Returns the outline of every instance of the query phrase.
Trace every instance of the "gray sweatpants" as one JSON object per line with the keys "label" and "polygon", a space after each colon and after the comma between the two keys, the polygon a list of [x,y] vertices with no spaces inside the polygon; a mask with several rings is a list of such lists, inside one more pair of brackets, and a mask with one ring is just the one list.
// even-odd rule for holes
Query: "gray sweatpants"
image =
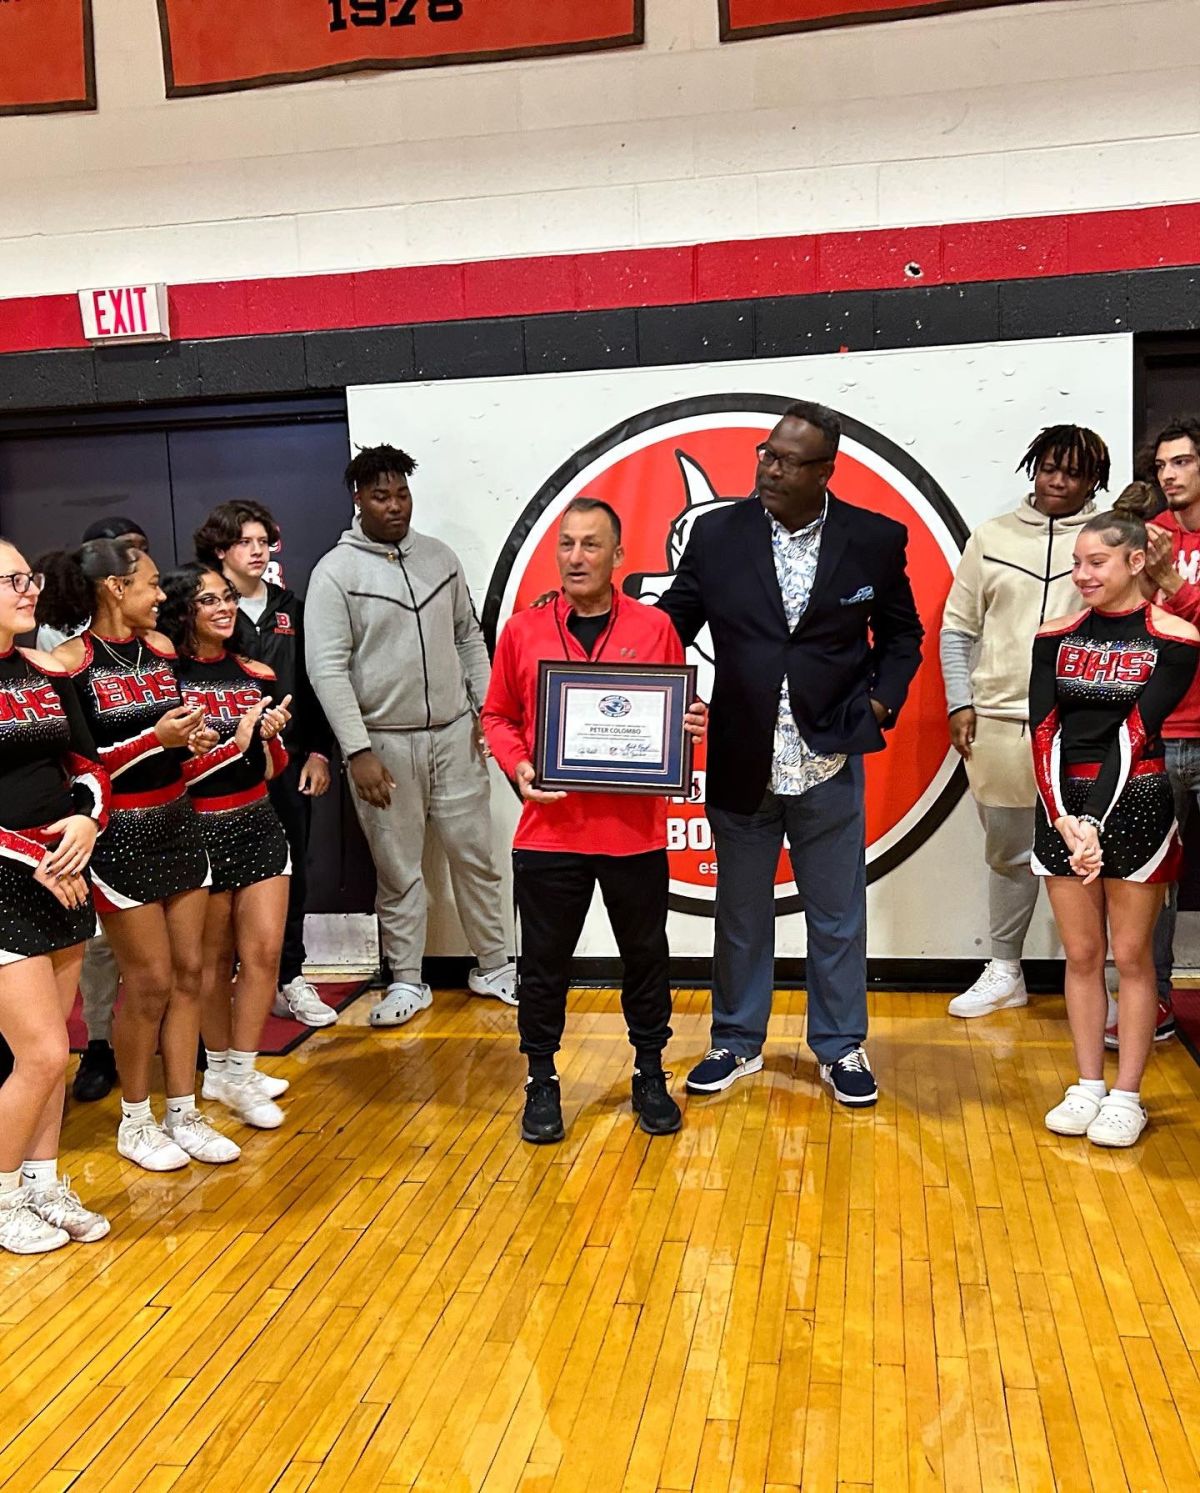
{"label": "gray sweatpants", "polygon": [[89,1041],[103,1041],[111,1043],[113,1012],[118,992],[119,974],[114,954],[102,930],[85,944],[80,983],[83,1016]]}
{"label": "gray sweatpants", "polygon": [[1034,809],[985,806],[977,803],[976,807],[985,832],[985,857],[989,870],[988,884],[991,959],[1020,960],[1037,899],[1039,881],[1030,871],[1035,819]]}
{"label": "gray sweatpants", "polygon": [[468,714],[450,725],[430,730],[369,733],[372,748],[396,782],[386,811],[366,804],[354,793],[355,807],[375,864],[377,883],[376,911],[381,925],[384,950],[395,981],[419,982],[426,935],[427,894],[421,869],[427,825],[433,826],[444,848],[457,909],[463,929],[481,967],[495,968],[507,959],[500,873],[496,866],[491,839],[490,785],[486,766],[475,743],[475,722]]}

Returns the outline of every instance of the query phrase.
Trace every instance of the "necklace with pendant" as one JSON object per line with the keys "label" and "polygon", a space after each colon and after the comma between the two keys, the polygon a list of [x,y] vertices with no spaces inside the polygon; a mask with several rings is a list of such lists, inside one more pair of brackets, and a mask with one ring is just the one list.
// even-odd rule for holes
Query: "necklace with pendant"
{"label": "necklace with pendant", "polygon": [[[92,637],[100,643],[110,658],[124,669],[130,668],[129,661],[123,657],[99,634],[93,632]],[[138,648],[136,661],[133,666],[135,672],[140,674],[143,660],[143,646],[140,637],[136,639]]]}

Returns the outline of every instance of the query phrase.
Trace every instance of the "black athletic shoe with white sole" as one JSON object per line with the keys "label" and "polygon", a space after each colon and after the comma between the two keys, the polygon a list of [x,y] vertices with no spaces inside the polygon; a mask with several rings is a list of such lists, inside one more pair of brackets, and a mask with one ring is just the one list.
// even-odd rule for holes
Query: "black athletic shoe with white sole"
{"label": "black athletic shoe with white sole", "polygon": [[632,1079],[632,1107],[642,1130],[651,1135],[669,1134],[679,1130],[682,1124],[682,1112],[668,1091],[667,1082],[669,1075],[660,1070],[643,1073],[635,1070]]}
{"label": "black athletic shoe with white sole", "polygon": [[845,1105],[858,1106],[873,1106],[878,1100],[878,1091],[865,1050],[860,1046],[852,1050],[831,1064],[819,1066],[822,1081],[829,1084],[837,1101]]}
{"label": "black athletic shoe with white sole", "polygon": [[550,1144],[562,1141],[565,1134],[561,1108],[560,1085],[556,1078],[530,1078],[526,1084],[526,1095],[521,1128],[522,1139],[533,1144]]}

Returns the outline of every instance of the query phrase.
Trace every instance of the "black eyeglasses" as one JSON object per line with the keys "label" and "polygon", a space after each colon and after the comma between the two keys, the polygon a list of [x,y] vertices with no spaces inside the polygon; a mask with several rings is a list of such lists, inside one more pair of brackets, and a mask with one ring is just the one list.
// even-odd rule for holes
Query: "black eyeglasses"
{"label": "black eyeglasses", "polygon": [[777,463],[785,472],[794,473],[809,465],[824,464],[834,459],[828,454],[812,458],[800,459],[790,455],[777,452],[768,443],[762,443],[755,448],[756,455],[760,464],[769,466]]}
{"label": "black eyeglasses", "polygon": [[39,591],[43,588],[45,580],[44,574],[36,572],[14,572],[0,575],[0,581],[6,582],[16,594],[21,595],[25,594],[31,589]]}

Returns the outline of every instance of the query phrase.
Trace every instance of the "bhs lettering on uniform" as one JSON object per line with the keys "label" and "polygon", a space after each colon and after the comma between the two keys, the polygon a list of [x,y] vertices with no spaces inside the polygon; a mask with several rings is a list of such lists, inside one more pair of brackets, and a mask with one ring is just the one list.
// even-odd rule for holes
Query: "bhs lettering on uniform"
{"label": "bhs lettering on uniform", "polygon": [[53,687],[48,685],[8,690],[0,693],[0,724],[12,722],[31,722],[62,717],[64,713]]}
{"label": "bhs lettering on uniform", "polygon": [[1141,686],[1151,677],[1157,656],[1155,650],[1140,648],[1120,648],[1096,649],[1065,643],[1059,647],[1057,670],[1059,679],[1076,679],[1088,684],[1103,685],[1120,684],[1134,686]]}
{"label": "bhs lettering on uniform", "polygon": [[104,713],[120,710],[133,705],[143,705],[151,702],[173,704],[177,697],[177,684],[173,672],[167,668],[125,675],[97,676],[92,678],[91,684],[98,711]]}
{"label": "bhs lettering on uniform", "polygon": [[183,703],[191,708],[202,707],[207,718],[226,720],[235,720],[258,704],[262,692],[254,687],[219,690],[207,690],[190,687],[183,692]]}

